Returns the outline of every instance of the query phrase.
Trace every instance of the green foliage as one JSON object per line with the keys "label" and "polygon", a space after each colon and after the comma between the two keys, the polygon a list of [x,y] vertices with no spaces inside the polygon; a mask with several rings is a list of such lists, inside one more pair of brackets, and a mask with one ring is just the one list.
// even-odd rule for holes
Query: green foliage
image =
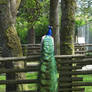
{"label": "green foliage", "polygon": [[82,17],[85,22],[90,22],[88,21],[92,20],[92,0],[79,0],[75,1],[77,2],[77,13],[75,14],[80,15],[81,19]]}
{"label": "green foliage", "polygon": [[46,17],[41,17],[39,21],[37,21],[35,25],[36,37],[36,43],[40,43],[41,39],[41,37],[47,33],[48,29],[49,21],[48,23],[48,18]]}
{"label": "green foliage", "polygon": [[42,8],[42,12],[45,16],[49,16],[50,3],[50,0],[43,0],[41,3]]}
{"label": "green foliage", "polygon": [[[39,1],[40,0],[31,0],[31,3],[30,0],[22,0],[21,6],[19,10],[19,16],[23,17],[29,24],[31,26],[33,26],[37,20],[38,20],[41,15],[41,8],[42,10],[41,5]],[[31,28],[31,27],[30,26],[30,28]]]}
{"label": "green foliage", "polygon": [[30,0],[22,0],[22,2],[20,6],[19,13],[18,11],[18,16],[16,25],[17,31],[22,43],[27,43],[27,33],[30,28],[33,27],[36,32],[36,42],[39,43],[42,36],[43,35],[47,32],[48,28],[48,23],[49,25],[48,21],[49,9],[49,0],[39,1],[41,0],[31,0],[31,3]]}
{"label": "green foliage", "polygon": [[21,41],[21,43],[27,43],[27,38],[26,40],[27,37],[27,33],[28,29],[27,25],[28,27],[28,22],[23,19],[24,18],[18,17],[17,18],[16,25],[16,29]]}
{"label": "green foliage", "polygon": [[87,23],[84,22],[86,21],[80,18],[78,20],[77,17],[75,22],[77,26],[81,26]]}
{"label": "green foliage", "polygon": [[[38,20],[40,21],[37,21],[34,28],[36,35],[36,43],[40,43],[41,39],[41,37],[47,33],[48,29],[49,21],[48,23],[48,18],[45,16],[42,17]],[[17,18],[17,22],[16,20],[17,24],[16,22],[16,28],[19,36],[22,44],[25,43],[27,43],[27,35],[28,29],[27,25],[28,27],[28,22],[23,19],[24,18],[18,17]]]}

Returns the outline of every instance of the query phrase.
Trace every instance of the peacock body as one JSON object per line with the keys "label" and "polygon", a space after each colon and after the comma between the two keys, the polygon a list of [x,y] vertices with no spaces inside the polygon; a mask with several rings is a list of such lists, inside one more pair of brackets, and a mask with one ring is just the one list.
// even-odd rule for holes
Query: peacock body
{"label": "peacock body", "polygon": [[57,81],[57,73],[56,62],[54,56],[54,42],[52,36],[49,36],[47,35],[43,37],[42,42],[41,58],[40,70],[39,75],[39,79],[40,83],[39,84],[39,89],[38,87],[39,91],[40,92],[58,92],[57,89],[58,82]]}

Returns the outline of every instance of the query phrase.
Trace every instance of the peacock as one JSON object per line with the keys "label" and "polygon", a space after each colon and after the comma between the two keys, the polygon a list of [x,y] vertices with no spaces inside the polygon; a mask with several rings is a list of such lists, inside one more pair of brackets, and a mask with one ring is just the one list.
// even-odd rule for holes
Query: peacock
{"label": "peacock", "polygon": [[46,35],[43,36],[41,42],[41,61],[40,66],[39,79],[38,92],[59,92],[57,90],[58,84],[57,75],[57,71],[56,62],[54,56],[54,40],[52,36],[52,27],[50,26],[49,25],[49,29]]}

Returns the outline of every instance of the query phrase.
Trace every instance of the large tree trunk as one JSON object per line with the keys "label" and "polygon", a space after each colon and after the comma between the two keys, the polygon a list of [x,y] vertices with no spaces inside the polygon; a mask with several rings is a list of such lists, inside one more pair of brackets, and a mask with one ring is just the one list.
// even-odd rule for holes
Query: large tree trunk
{"label": "large tree trunk", "polygon": [[53,34],[55,45],[55,54],[59,54],[60,52],[59,53],[60,49],[60,45],[59,34],[59,19],[58,12],[59,14],[58,10],[59,0],[50,0],[50,24],[53,28]]}
{"label": "large tree trunk", "polygon": [[[75,0],[62,0],[61,3],[62,14],[61,21],[61,28],[60,39],[61,43],[60,48],[61,46],[60,50],[61,48],[61,55],[72,55],[74,52],[74,31],[75,27],[74,29],[75,26],[75,22],[74,24],[75,20],[74,18],[75,14],[75,7],[76,3],[75,5]],[[62,81],[61,81],[59,85],[61,85],[62,89],[68,89],[66,88],[72,89],[72,86],[71,85],[62,87],[63,82]],[[72,67],[72,64],[64,64],[64,67]],[[66,75],[67,79],[71,79],[72,78],[72,75],[68,75],[67,77]],[[72,70],[73,69],[69,70],[71,69],[66,69],[65,72],[71,72]],[[61,68],[62,72],[60,74],[60,78],[64,77],[62,74],[63,70]],[[72,83],[72,81],[71,80],[69,81],[64,82],[64,83],[68,84],[66,83]],[[70,91],[65,91],[68,92],[72,92]],[[61,67],[63,67],[62,65]],[[63,63],[63,60],[62,61]]]}
{"label": "large tree trunk", "polygon": [[61,54],[64,55],[70,55],[74,53],[74,43],[73,45],[74,41],[74,32],[75,26],[74,28],[75,24],[75,18],[74,20],[75,16],[75,7],[76,3],[75,5],[75,0],[62,0],[61,5],[62,13],[61,22],[61,26],[60,39],[61,43],[60,48],[61,46],[60,50],[61,48]]}
{"label": "large tree trunk", "polygon": [[[2,53],[3,51],[2,56],[5,57],[15,57],[13,56],[18,57],[23,56],[22,50],[21,46],[20,41],[15,28],[16,18],[17,10],[21,0],[0,0],[0,45],[1,45],[3,49]],[[13,92],[11,91],[22,90],[26,88],[22,86],[24,85],[20,85],[18,86],[14,84],[8,84],[10,85],[6,85],[6,92],[11,92],[9,91]],[[16,74],[14,73],[8,73],[6,74],[6,78],[7,80],[16,79],[24,79],[24,74],[20,73],[21,74],[17,73]],[[19,63],[16,63],[16,66],[12,65],[14,64],[10,62],[8,62],[5,64],[6,68],[10,69],[13,68],[23,68],[24,66],[24,65],[23,61],[19,61]]]}

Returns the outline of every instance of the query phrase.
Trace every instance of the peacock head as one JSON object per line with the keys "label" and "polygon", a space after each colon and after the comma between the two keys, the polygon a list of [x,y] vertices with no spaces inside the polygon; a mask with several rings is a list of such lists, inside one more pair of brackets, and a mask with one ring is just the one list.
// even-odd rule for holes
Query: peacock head
{"label": "peacock head", "polygon": [[49,29],[46,35],[51,36],[52,36],[52,26],[48,26]]}

